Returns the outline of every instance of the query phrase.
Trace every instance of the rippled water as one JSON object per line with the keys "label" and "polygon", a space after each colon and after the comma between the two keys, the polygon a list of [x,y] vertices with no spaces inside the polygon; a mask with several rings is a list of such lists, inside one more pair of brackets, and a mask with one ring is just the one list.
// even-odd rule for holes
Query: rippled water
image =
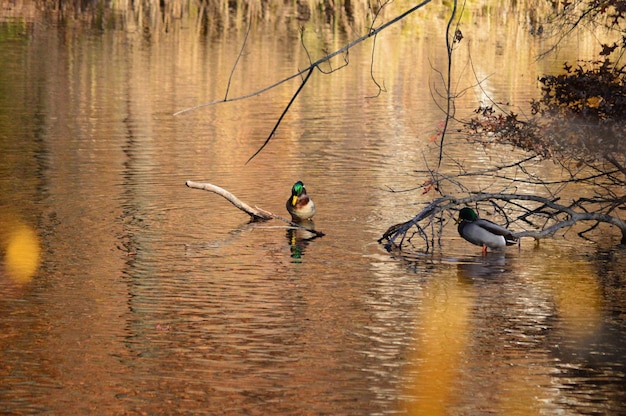
{"label": "rippled water", "polygon": [[[429,197],[413,192],[388,192],[412,188],[425,180],[414,172],[430,160],[429,138],[436,134],[443,116],[431,98],[433,74],[429,67],[443,62],[435,42],[407,42],[398,32],[381,39],[381,60],[391,67],[377,69],[388,90],[378,98],[368,73],[370,52],[352,53],[350,66],[331,76],[316,74],[267,148],[250,163],[245,164],[268,134],[296,86],[244,101],[213,106],[174,117],[175,111],[220,97],[242,38],[203,42],[184,30],[153,40],[122,31],[88,32],[51,25],[27,24],[24,35],[8,35],[12,21],[3,21],[2,58],[0,112],[2,236],[5,260],[0,285],[4,294],[0,300],[0,411],[8,413],[136,414],[618,414],[624,411],[624,262],[619,248],[601,249],[571,236],[483,257],[448,229],[436,254],[387,253],[376,241],[389,225],[409,219]],[[303,179],[319,210],[314,224],[327,235],[313,240],[292,231],[279,221],[254,223],[218,195],[184,187],[186,179],[216,183],[251,204],[281,215],[293,181]],[[251,45],[235,84],[242,94],[294,71],[298,41],[282,52],[260,34]],[[20,262],[39,248],[37,273],[18,282],[8,270],[10,247],[18,247]],[[516,86],[494,76],[496,94],[529,97],[534,81]],[[475,97],[458,103],[472,108]]]}

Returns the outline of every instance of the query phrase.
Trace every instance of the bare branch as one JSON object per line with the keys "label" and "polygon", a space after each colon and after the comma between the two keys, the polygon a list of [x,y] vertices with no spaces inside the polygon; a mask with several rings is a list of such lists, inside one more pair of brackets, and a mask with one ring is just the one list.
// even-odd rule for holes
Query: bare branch
{"label": "bare branch", "polygon": [[188,180],[186,183],[187,187],[209,191],[217,194],[223,197],[239,209],[250,215],[253,220],[267,220],[272,218],[272,216],[263,211],[253,208],[239,199],[228,191],[218,186],[208,183],[201,183]]}

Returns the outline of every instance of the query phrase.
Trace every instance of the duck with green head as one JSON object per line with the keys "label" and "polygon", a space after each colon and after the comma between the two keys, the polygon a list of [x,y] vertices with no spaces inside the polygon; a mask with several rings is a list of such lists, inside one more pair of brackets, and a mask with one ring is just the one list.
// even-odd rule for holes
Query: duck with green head
{"label": "duck with green head", "polygon": [[484,219],[480,219],[474,210],[468,207],[460,209],[458,220],[458,233],[467,241],[475,245],[482,246],[484,254],[488,248],[493,249],[500,249],[509,245],[513,245],[517,243],[518,238],[512,235],[509,230],[499,225]]}
{"label": "duck with green head", "polygon": [[292,186],[291,195],[285,204],[288,211],[292,215],[292,220],[296,222],[304,220],[310,220],[315,215],[316,209],[312,199],[307,194],[306,190],[302,181],[298,181]]}

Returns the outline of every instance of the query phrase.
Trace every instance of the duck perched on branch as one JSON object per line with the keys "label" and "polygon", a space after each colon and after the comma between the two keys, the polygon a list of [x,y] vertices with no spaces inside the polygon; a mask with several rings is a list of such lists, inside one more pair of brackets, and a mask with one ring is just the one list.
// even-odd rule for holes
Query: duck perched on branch
{"label": "duck perched on branch", "polygon": [[484,254],[488,248],[495,249],[500,249],[509,245],[513,245],[517,243],[518,238],[514,236],[508,229],[485,219],[480,219],[473,209],[465,207],[460,210],[458,220],[458,233],[467,241],[475,245],[482,246]]}
{"label": "duck perched on branch", "polygon": [[310,220],[315,215],[316,211],[314,202],[307,194],[306,190],[302,181],[297,181],[292,188],[291,195],[286,203],[286,208],[291,215],[294,222],[298,222],[304,220]]}

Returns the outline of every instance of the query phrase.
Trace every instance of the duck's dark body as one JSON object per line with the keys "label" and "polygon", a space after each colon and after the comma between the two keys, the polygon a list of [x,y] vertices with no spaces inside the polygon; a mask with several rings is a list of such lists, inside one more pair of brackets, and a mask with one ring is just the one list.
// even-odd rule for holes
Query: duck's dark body
{"label": "duck's dark body", "polygon": [[469,242],[476,245],[482,246],[485,251],[487,247],[493,249],[500,249],[509,245],[513,245],[517,243],[517,238],[507,229],[488,220],[480,219],[472,209],[468,208],[463,208],[459,214],[459,218],[460,222],[458,226],[458,231],[459,235]]}

